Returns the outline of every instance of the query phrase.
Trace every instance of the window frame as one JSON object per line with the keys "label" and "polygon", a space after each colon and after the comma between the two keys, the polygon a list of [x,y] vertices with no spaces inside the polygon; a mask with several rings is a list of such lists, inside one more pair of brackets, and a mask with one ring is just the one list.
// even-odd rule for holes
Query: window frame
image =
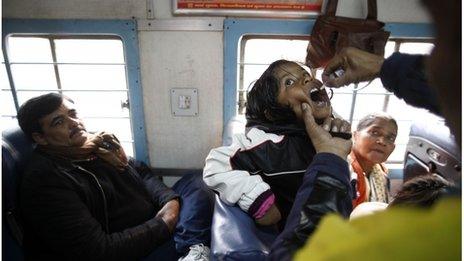
{"label": "window frame", "polygon": [[[236,115],[237,107],[237,96],[239,76],[237,66],[240,61],[238,56],[241,48],[242,38],[252,35],[260,35],[280,38],[284,36],[295,37],[308,37],[315,23],[315,19],[306,20],[286,19],[288,20],[268,19],[233,19],[229,18],[224,20],[224,63],[223,108],[223,127],[225,128],[229,120]],[[385,30],[390,31],[390,40],[397,40],[404,38],[417,40],[426,39],[432,39],[434,35],[433,26],[428,23],[385,23]]]}
{"label": "window frame", "polygon": [[133,135],[134,145],[134,157],[139,161],[149,162],[148,150],[144,116],[142,88],[141,83],[140,68],[139,49],[137,31],[137,25],[135,20],[87,20],[65,19],[4,19],[2,31],[2,49],[4,57],[7,74],[17,111],[19,106],[16,95],[16,91],[9,66],[7,47],[7,36],[15,34],[23,34],[40,35],[38,34],[61,36],[73,36],[80,35],[84,36],[93,35],[100,35],[115,36],[121,39],[123,45],[124,55],[126,66],[126,75],[128,91],[128,96],[130,104],[130,112],[131,130]]}

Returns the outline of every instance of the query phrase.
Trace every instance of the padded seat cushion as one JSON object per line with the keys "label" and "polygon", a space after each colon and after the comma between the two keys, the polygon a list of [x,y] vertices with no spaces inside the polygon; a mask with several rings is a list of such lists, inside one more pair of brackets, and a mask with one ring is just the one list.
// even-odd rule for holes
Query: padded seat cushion
{"label": "padded seat cushion", "polygon": [[268,254],[270,246],[278,234],[276,226],[265,227],[256,225],[253,219],[237,206],[230,206],[221,201],[217,195],[216,196],[212,227],[212,240],[211,245],[212,255],[214,260],[239,260],[243,261],[250,260],[264,260]]}

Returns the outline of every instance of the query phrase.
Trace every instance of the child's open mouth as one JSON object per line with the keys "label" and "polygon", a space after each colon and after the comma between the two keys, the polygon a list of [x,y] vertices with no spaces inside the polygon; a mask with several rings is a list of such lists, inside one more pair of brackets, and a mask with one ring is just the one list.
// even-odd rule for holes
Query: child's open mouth
{"label": "child's open mouth", "polygon": [[318,107],[323,107],[330,106],[330,100],[324,87],[320,87],[322,88],[314,88],[310,90],[310,98],[315,106]]}

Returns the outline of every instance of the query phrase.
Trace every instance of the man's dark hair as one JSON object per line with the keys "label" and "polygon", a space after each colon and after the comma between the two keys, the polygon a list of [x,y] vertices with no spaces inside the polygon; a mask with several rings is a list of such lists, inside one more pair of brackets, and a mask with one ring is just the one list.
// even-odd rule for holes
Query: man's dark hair
{"label": "man's dark hair", "polygon": [[290,107],[284,107],[278,103],[277,98],[279,90],[279,84],[278,80],[275,76],[275,70],[280,66],[291,61],[283,60],[277,60],[271,64],[254,84],[252,88],[247,94],[246,115],[247,120],[252,120],[274,124],[294,122],[296,121],[296,116]]}
{"label": "man's dark hair", "polygon": [[389,207],[395,206],[429,207],[433,205],[436,201],[448,193],[446,189],[450,187],[450,183],[443,178],[435,174],[428,174],[426,175],[418,176],[404,183],[402,187],[395,197],[393,201],[389,205]]}
{"label": "man's dark hair", "polygon": [[65,99],[73,103],[74,103],[71,99],[67,97],[57,93],[50,93],[32,98],[25,102],[19,109],[17,116],[18,121],[19,125],[25,134],[33,141],[32,134],[35,132],[42,133],[42,130],[39,121],[42,118],[56,110],[62,103],[64,98]]}
{"label": "man's dark hair", "polygon": [[362,130],[372,125],[375,120],[380,118],[393,123],[396,127],[396,129],[398,129],[398,125],[395,119],[390,115],[386,113],[382,112],[374,112],[376,113],[371,113],[363,117],[359,122],[356,129],[358,131]]}

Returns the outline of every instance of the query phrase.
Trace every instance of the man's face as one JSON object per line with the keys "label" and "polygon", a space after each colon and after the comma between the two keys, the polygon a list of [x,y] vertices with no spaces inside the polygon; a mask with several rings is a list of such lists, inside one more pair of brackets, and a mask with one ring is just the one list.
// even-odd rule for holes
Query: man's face
{"label": "man's face", "polygon": [[377,164],[385,162],[393,151],[395,147],[395,142],[397,134],[397,128],[395,124],[387,119],[378,118],[366,128],[354,132],[354,142],[353,149],[360,160],[366,161],[371,164]]}
{"label": "man's face", "polygon": [[305,69],[297,64],[292,62],[288,62],[283,64],[275,69],[275,75],[279,83],[279,93],[277,99],[278,103],[283,106],[289,106],[294,112],[299,120],[303,119],[302,115],[301,104],[303,103],[307,103],[311,106],[313,113],[314,119],[324,119],[330,116],[332,111],[329,98],[325,90],[325,89],[320,90],[322,83],[319,81],[311,77]]}
{"label": "man's face", "polygon": [[78,147],[83,145],[87,139],[88,134],[81,120],[77,115],[76,109],[74,108],[74,104],[64,99],[62,104],[56,110],[40,119],[39,120],[39,124],[41,125],[42,133],[33,133],[33,137],[37,144],[44,145],[61,146],[70,147],[74,146]]}

